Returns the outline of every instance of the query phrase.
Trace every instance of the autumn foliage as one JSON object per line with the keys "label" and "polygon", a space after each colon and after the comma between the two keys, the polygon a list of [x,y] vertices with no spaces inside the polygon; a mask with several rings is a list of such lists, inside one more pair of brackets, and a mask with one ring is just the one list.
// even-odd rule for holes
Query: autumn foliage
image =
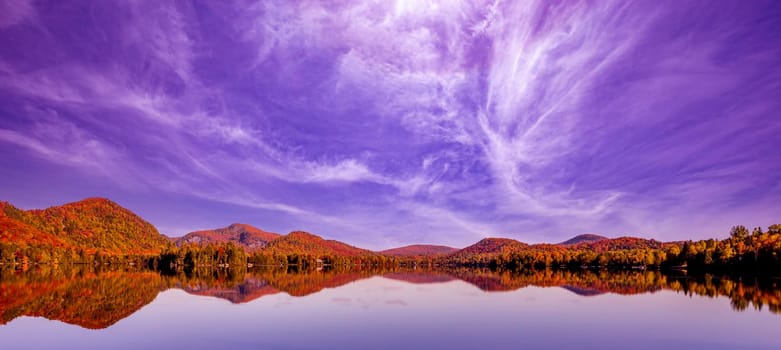
{"label": "autumn foliage", "polygon": [[549,288],[562,288],[582,296],[591,296],[606,293],[629,295],[667,290],[682,294],[729,298],[733,309],[738,310],[767,308],[774,313],[781,313],[781,284],[775,279],[742,276],[738,279],[725,275],[706,274],[694,276],[680,274],[667,274],[657,271],[618,270],[538,270],[514,271],[473,268],[406,269],[397,267],[385,268],[310,269],[265,268],[242,271],[227,269],[199,269],[171,274],[164,274],[141,268],[128,270],[80,265],[73,267],[54,267],[44,266],[23,272],[0,268],[0,326],[22,316],[43,317],[91,329],[106,328],[129,316],[154,300],[158,293],[170,289],[180,289],[190,294],[224,299],[234,303],[243,303],[281,293],[299,297],[317,293],[324,289],[340,287],[354,281],[376,276],[417,284],[439,283],[459,280],[488,292],[512,291],[531,286]]}
{"label": "autumn foliage", "polygon": [[727,239],[674,242],[664,242],[634,237],[608,238],[596,235],[582,235],[558,244],[529,244],[506,238],[487,238],[460,250],[441,246],[415,245],[379,252],[375,252],[301,231],[280,235],[264,231],[245,224],[234,224],[226,228],[193,232],[179,239],[169,239],[158,232],[152,225],[130,211],[107,199],[92,198],[42,210],[20,210],[7,203],[0,203],[0,264],[26,267],[37,264],[124,264],[149,266],[158,269],[173,269],[207,267],[243,267],[259,265],[280,266],[463,266],[499,268],[517,271],[532,269],[564,268],[568,269],[591,268],[626,269],[685,269],[695,271],[736,271],[758,273],[778,273],[781,269],[781,225],[772,225],[765,230],[757,227],[751,231],[742,226],[734,226]]}
{"label": "autumn foliage", "polygon": [[159,233],[155,227],[130,211],[109,200],[100,198],[90,198],[81,201],[40,210],[21,210],[5,202],[0,203],[0,242],[5,248],[0,253],[7,254],[7,251],[21,252],[34,262],[62,261],[83,259],[85,255],[92,255],[98,252],[103,255],[114,256],[155,254],[168,243],[168,239]]}

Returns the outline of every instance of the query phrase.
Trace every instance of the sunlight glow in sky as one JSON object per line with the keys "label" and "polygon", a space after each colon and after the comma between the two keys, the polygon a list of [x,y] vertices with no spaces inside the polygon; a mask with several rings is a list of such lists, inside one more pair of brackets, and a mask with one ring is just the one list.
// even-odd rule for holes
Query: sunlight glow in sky
{"label": "sunlight glow in sky", "polygon": [[463,247],[485,236],[506,236],[529,242],[556,242],[587,231],[611,236],[632,235],[667,240],[726,236],[731,225],[764,226],[779,221],[781,186],[781,3],[777,1],[265,1],[257,2],[55,1],[0,0],[0,198],[24,208],[40,208],[94,196],[108,197],[144,217],[169,236],[241,222],[281,233],[299,229],[373,249],[412,243],[439,243]]}

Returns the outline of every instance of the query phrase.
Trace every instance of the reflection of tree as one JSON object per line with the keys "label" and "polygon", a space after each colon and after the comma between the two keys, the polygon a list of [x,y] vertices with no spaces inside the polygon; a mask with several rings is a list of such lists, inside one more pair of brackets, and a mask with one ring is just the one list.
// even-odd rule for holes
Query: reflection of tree
{"label": "reflection of tree", "polygon": [[367,268],[365,269],[355,268],[339,270],[326,270],[304,269],[300,270],[274,267],[252,269],[246,273],[236,274],[230,270],[222,269],[217,270],[207,269],[191,271],[174,275],[167,277],[165,281],[170,288],[179,288],[191,294],[216,297],[228,300],[234,303],[245,303],[267,295],[283,292],[293,296],[304,296],[318,292],[326,288],[335,288],[357,280],[367,278],[380,273],[381,270]]}
{"label": "reflection of tree", "polygon": [[20,316],[37,316],[72,324],[91,329],[105,328],[132,314],[153,300],[159,292],[160,284],[160,277],[157,273],[146,271],[127,272],[123,271],[100,272],[79,270],[71,270],[66,272],[36,271],[20,274],[3,274],[0,289],[0,322],[4,324]]}
{"label": "reflection of tree", "polygon": [[781,286],[778,279],[752,277],[733,278],[728,276],[698,275],[700,276],[669,275],[656,271],[636,271],[580,270],[576,271],[564,270],[528,270],[521,273],[462,268],[447,270],[449,274],[474,285],[485,291],[502,291],[515,290],[529,286],[546,287],[562,287],[579,294],[590,295],[601,293],[634,294],[651,293],[662,290],[670,290],[688,295],[695,295],[713,298],[723,296],[730,298],[734,309],[741,311],[751,306],[759,310],[766,305],[772,313],[781,313]]}
{"label": "reflection of tree", "polygon": [[423,270],[386,269],[300,270],[276,269],[233,270],[223,269],[207,269],[183,271],[166,275],[146,270],[98,270],[91,267],[73,268],[43,268],[22,272],[11,270],[0,270],[0,324],[4,324],[20,316],[39,316],[92,329],[105,328],[132,314],[153,300],[160,291],[172,288],[181,289],[191,294],[221,298],[234,303],[243,303],[281,292],[294,296],[303,296],[318,292],[326,288],[336,288],[354,281],[378,275],[412,283],[438,283],[459,279],[476,286],[485,291],[512,291],[530,286],[543,287],[560,287],[584,296],[606,293],[635,294],[669,290],[688,295],[696,295],[710,298],[724,296],[730,298],[733,309],[741,311],[750,308],[761,309],[767,306],[772,313],[781,313],[781,287],[778,280],[762,278],[734,278],[709,275],[692,276],[663,274],[657,271],[557,270],[529,270],[522,273],[464,268]]}
{"label": "reflection of tree", "polygon": [[726,277],[722,278],[717,278],[710,275],[706,275],[688,278],[679,279],[669,284],[667,288],[675,291],[682,292],[688,295],[695,295],[711,297],[725,296],[730,298],[733,308],[740,311],[746,310],[750,305],[759,311],[766,305],[770,311],[777,314],[781,313],[781,285],[779,285],[779,280],[767,278],[740,278],[740,281]]}
{"label": "reflection of tree", "polygon": [[306,270],[293,273],[278,269],[276,270],[266,270],[258,275],[269,281],[269,283],[278,289],[292,296],[303,296],[316,293],[326,288],[335,288],[349,283],[358,280],[370,277],[375,274],[374,270],[355,269],[337,272],[327,272],[312,270]]}
{"label": "reflection of tree", "polygon": [[233,303],[245,303],[267,295],[279,293],[279,290],[270,285],[268,281],[246,272],[245,270],[215,269],[198,269],[168,276],[163,280],[167,287],[181,289],[190,294],[204,296],[214,297],[227,300]]}

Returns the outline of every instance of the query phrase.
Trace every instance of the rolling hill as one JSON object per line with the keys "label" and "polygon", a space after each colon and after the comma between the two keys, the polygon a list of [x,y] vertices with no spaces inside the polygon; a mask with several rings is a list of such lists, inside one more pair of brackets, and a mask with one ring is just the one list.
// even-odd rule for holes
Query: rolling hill
{"label": "rolling hill", "polygon": [[513,239],[505,238],[484,238],[476,243],[460,250],[455,253],[455,255],[467,255],[490,254],[494,254],[509,253],[522,250],[530,246],[527,244]]}
{"label": "rolling hill", "polygon": [[607,239],[588,242],[588,241],[575,244],[570,246],[571,249],[586,249],[599,252],[634,249],[657,249],[662,247],[665,244],[657,240],[634,237],[619,237],[617,238]]}
{"label": "rolling hill", "polygon": [[232,242],[236,243],[251,251],[264,248],[271,241],[282,236],[280,234],[264,231],[255,227],[245,224],[235,223],[227,227],[209,230],[196,231],[187,234],[175,240],[178,246],[184,243],[199,244],[222,243]]}
{"label": "rolling hill", "polygon": [[88,198],[88,199],[40,210],[21,210],[8,203],[0,203],[0,242],[35,246],[72,247],[92,249],[101,249],[109,252],[124,253],[135,253],[156,252],[168,243],[168,239],[157,231],[155,227],[129,210],[107,199],[101,198]]}
{"label": "rolling hill", "polygon": [[283,236],[279,237],[269,242],[264,251],[265,252],[276,254],[308,254],[318,256],[322,255],[341,256],[373,256],[378,254],[368,250],[359,248],[334,240],[326,240],[316,235],[307,232],[299,231],[295,231]]}
{"label": "rolling hill", "polygon": [[416,244],[384,250],[379,252],[381,254],[398,257],[405,256],[428,256],[449,254],[458,251],[459,249],[446,246],[436,245],[432,245]]}
{"label": "rolling hill", "polygon": [[457,261],[461,263],[477,263],[501,255],[522,251],[530,246],[525,243],[512,239],[506,238],[485,238],[472,245],[442,257],[452,262]]}
{"label": "rolling hill", "polygon": [[[521,252],[539,254],[560,254],[565,251],[588,251],[597,253],[611,251],[633,249],[658,249],[666,244],[653,240],[631,237],[608,238],[592,234],[583,234],[558,244],[539,244],[531,245],[507,238],[487,238],[460,250],[450,247],[438,245],[412,245],[374,252],[334,240],[326,240],[319,236],[302,231],[295,231],[285,235],[264,231],[250,225],[236,223],[224,228],[196,231],[179,238],[171,239],[179,245],[186,243],[201,244],[219,244],[232,242],[250,252],[259,252],[270,255],[298,255],[358,257],[410,257],[429,256],[456,262],[483,263],[498,256]],[[101,198],[89,198],[81,201],[39,210],[21,210],[6,202],[0,202],[0,243],[22,247],[78,248],[88,252],[99,250],[108,254],[158,254],[161,248],[170,245],[170,240],[158,232],[156,228],[129,210],[107,199]]]}
{"label": "rolling hill", "polygon": [[574,237],[558,244],[568,246],[577,244],[581,243],[585,243],[596,242],[609,239],[606,237],[594,234],[582,234]]}

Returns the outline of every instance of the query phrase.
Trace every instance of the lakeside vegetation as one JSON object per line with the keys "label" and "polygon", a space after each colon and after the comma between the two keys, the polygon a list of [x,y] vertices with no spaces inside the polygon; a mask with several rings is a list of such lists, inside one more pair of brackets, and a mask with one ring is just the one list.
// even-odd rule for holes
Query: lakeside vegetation
{"label": "lakeside vegetation", "polygon": [[322,266],[342,267],[351,266],[393,267],[402,266],[457,266],[486,267],[514,271],[550,269],[580,269],[584,268],[686,270],[700,272],[736,272],[754,274],[781,274],[781,224],[772,225],[765,229],[758,227],[750,230],[743,226],[735,226],[730,230],[728,238],[693,241],[665,242],[634,237],[607,238],[594,235],[585,235],[557,244],[528,244],[507,238],[486,238],[470,246],[440,254],[426,254],[426,247],[444,248],[440,246],[418,246],[414,249],[400,249],[417,255],[383,254],[300,231],[279,235],[259,230],[248,225],[235,224],[225,229],[199,231],[179,239],[169,239],[158,232],[156,228],[130,211],[107,199],[91,198],[85,200],[43,210],[19,210],[8,203],[0,202],[0,265],[25,269],[38,265],[118,265],[141,266],[157,270],[174,270],[207,267],[296,266],[303,268]]}
{"label": "lakeside vegetation", "polygon": [[137,265],[157,269],[208,267],[271,266],[383,266],[462,266],[498,268],[517,271],[529,269],[563,268],[567,269],[590,268],[625,269],[632,268],[669,270],[680,269],[705,272],[722,271],[773,274],[781,273],[781,225],[772,225],[765,231],[756,227],[751,233],[743,226],[732,227],[729,238],[722,240],[705,240],[665,243],[635,238],[609,239],[566,246],[552,244],[520,245],[511,240],[486,239],[474,245],[450,254],[423,256],[389,256],[364,250],[358,252],[333,250],[320,243],[322,239],[314,235],[298,233],[285,236],[284,244],[271,244],[266,249],[247,252],[245,248],[234,243],[186,244],[178,246],[168,241],[157,254],[118,254],[98,249],[27,245],[11,243],[0,243],[0,264],[17,266],[24,269],[37,264]]}
{"label": "lakeside vegetation", "polygon": [[486,251],[466,252],[462,251],[452,255],[430,259],[416,259],[415,262],[421,264],[439,264],[500,267],[512,270],[556,268],[638,268],[683,269],[699,271],[742,271],[756,273],[781,273],[781,225],[772,225],[765,231],[759,227],[750,232],[745,226],[736,226],[731,229],[728,238],[721,240],[714,239],[663,243],[658,241],[627,237],[580,243],[573,245],[540,244],[527,246],[514,246],[510,249],[495,249]]}

